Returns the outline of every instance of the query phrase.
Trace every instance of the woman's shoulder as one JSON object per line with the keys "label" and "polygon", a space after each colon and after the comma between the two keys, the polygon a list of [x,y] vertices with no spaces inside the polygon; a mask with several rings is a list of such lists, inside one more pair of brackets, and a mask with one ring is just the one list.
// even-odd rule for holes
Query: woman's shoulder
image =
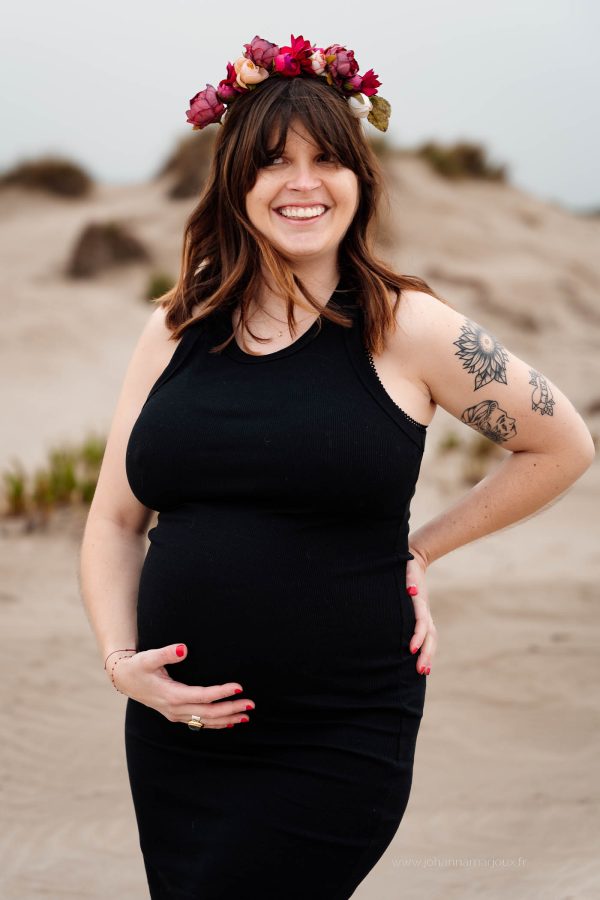
{"label": "woman's shoulder", "polygon": [[[456,312],[442,301],[425,292],[415,289],[403,289],[394,314],[395,327],[390,329],[386,341],[392,353],[422,376],[423,351],[432,336],[432,332],[438,332],[448,327],[448,311],[456,317]],[[389,290],[391,308],[396,304],[397,296],[395,291]]]}
{"label": "woman's shoulder", "polygon": [[[426,411],[431,419],[431,409],[440,402],[435,390],[435,375],[440,366],[443,353],[460,332],[460,324],[465,318],[447,302],[419,289],[407,288],[402,290],[394,316],[395,327],[390,330],[386,338],[386,355],[390,356],[395,370],[402,373],[406,379],[419,388],[420,392],[427,397],[429,405]],[[390,290],[390,300],[393,306],[398,295]]]}
{"label": "woman's shoulder", "polygon": [[172,339],[173,331],[166,322],[166,308],[159,305],[150,313],[140,337],[137,349],[138,355],[147,369],[149,379],[154,380],[169,363],[181,339],[177,340]]}
{"label": "woman's shoulder", "polygon": [[[398,326],[417,329],[430,326],[436,322],[440,323],[447,319],[448,310],[457,313],[449,304],[426,292],[416,289],[403,289],[400,298],[395,317]],[[396,293],[390,290],[390,298],[393,304],[396,300]]]}
{"label": "woman's shoulder", "polygon": [[[466,318],[448,302],[419,289],[406,289],[401,292],[400,301],[394,314],[395,328],[390,336],[390,344],[407,360],[412,359],[422,364],[427,355],[424,351],[435,346],[436,341],[445,340],[452,334],[460,333],[460,326]],[[392,304],[396,302],[396,294],[392,292],[391,296]]]}

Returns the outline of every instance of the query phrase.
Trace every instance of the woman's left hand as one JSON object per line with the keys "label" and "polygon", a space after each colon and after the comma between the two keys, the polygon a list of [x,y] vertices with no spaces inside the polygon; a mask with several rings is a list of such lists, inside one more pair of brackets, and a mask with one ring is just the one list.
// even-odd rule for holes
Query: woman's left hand
{"label": "woman's left hand", "polygon": [[409,547],[409,552],[414,555],[415,559],[407,561],[406,570],[406,583],[407,591],[412,598],[416,617],[416,623],[415,630],[409,645],[412,654],[421,649],[416,663],[417,671],[421,674],[429,675],[431,669],[431,665],[437,649],[437,631],[431,615],[425,578],[427,564],[425,560],[414,547]]}

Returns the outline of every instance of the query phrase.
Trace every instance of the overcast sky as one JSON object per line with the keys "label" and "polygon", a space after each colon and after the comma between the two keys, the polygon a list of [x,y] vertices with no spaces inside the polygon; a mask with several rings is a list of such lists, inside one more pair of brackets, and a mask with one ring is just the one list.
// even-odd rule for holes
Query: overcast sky
{"label": "overcast sky", "polygon": [[256,34],[280,45],[287,44],[293,31],[320,47],[337,42],[355,51],[361,74],[373,67],[382,84],[378,92],[393,105],[388,138],[404,148],[427,139],[451,141],[461,138],[485,143],[492,162],[508,164],[511,182],[538,196],[577,209],[600,207],[599,63],[600,5],[596,0],[452,0],[336,2],[263,3],[133,0],[19,0],[4,7],[0,62],[2,98],[0,152],[1,169],[43,153],[61,153],[82,163],[96,179],[109,183],[139,182],[153,175],[180,137],[195,133],[184,117],[191,97],[209,83],[216,85],[226,74],[226,62],[233,62]]}

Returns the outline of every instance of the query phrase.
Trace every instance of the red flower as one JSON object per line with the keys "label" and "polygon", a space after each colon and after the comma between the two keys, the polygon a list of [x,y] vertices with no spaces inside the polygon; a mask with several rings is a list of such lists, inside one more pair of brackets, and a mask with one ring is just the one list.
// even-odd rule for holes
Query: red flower
{"label": "red flower", "polygon": [[377,89],[381,84],[378,79],[378,75],[375,74],[373,69],[369,69],[362,77],[360,86],[358,90],[368,96],[372,96],[377,94]]}
{"label": "red flower", "polygon": [[274,61],[275,71],[284,76],[291,77],[301,74],[303,72],[314,75],[312,64],[310,57],[314,49],[311,45],[309,41],[305,41],[302,35],[296,38],[291,34],[291,46],[283,46],[279,48],[279,52],[275,57]]}
{"label": "red flower", "polygon": [[237,81],[237,74],[234,66],[229,61],[227,64],[227,77],[220,82],[217,88],[217,94],[220,100],[225,103],[229,103],[240,93],[244,93],[246,89],[240,87]]}
{"label": "red flower", "polygon": [[206,89],[199,92],[190,100],[190,109],[186,111],[187,118],[187,122],[193,124],[194,130],[201,129],[210,124],[219,122],[222,115],[225,110],[225,106],[221,102],[213,85],[207,84]]}
{"label": "red flower", "polygon": [[[353,114],[362,119],[368,110],[370,122],[381,131],[386,130],[391,108],[385,98],[377,97],[375,104],[367,103],[367,98],[375,96],[381,83],[372,68],[363,75],[359,75],[359,65],[354,56],[354,52],[339,44],[333,44],[325,49],[314,46],[301,35],[296,38],[292,33],[289,46],[279,46],[257,35],[250,42],[243,45],[246,52],[233,63],[227,62],[227,76],[220,81],[216,89],[210,83],[190,100],[190,108],[187,112],[187,121],[197,129],[220,122],[226,108],[240,93],[246,93],[272,74],[288,77],[303,75],[314,77],[324,77],[328,83],[344,95],[349,102]],[[364,95],[361,102],[359,94]]]}

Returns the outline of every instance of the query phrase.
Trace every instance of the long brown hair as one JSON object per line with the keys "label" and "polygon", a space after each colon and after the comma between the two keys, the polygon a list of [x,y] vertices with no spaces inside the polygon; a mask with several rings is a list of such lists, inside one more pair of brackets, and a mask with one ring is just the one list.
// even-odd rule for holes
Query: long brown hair
{"label": "long brown hair", "polygon": [[[156,302],[166,308],[166,323],[177,340],[191,322],[212,314],[216,309],[238,306],[243,327],[250,302],[259,290],[263,266],[281,297],[287,300],[288,322],[294,334],[293,314],[298,290],[316,310],[322,308],[276,248],[253,226],[246,213],[245,197],[255,183],[260,168],[284,150],[289,126],[300,120],[319,148],[357,175],[360,205],[340,245],[338,260],[344,288],[358,291],[357,300],[364,313],[364,341],[374,355],[383,349],[386,330],[395,327],[395,315],[402,289],[419,289],[446,303],[420,277],[397,274],[373,253],[373,245],[380,199],[385,193],[383,173],[377,157],[366,138],[360,120],[353,116],[344,97],[322,79],[298,76],[292,78],[270,77],[245,94],[240,94],[228,108],[216,139],[208,177],[196,206],[186,222],[180,274],[177,284]],[[320,315],[349,327],[353,321],[330,305]],[[212,349],[216,353],[234,339],[233,329],[227,340]],[[388,290],[396,291],[396,299],[392,307]],[[196,316],[191,311],[197,303],[201,308]]]}

